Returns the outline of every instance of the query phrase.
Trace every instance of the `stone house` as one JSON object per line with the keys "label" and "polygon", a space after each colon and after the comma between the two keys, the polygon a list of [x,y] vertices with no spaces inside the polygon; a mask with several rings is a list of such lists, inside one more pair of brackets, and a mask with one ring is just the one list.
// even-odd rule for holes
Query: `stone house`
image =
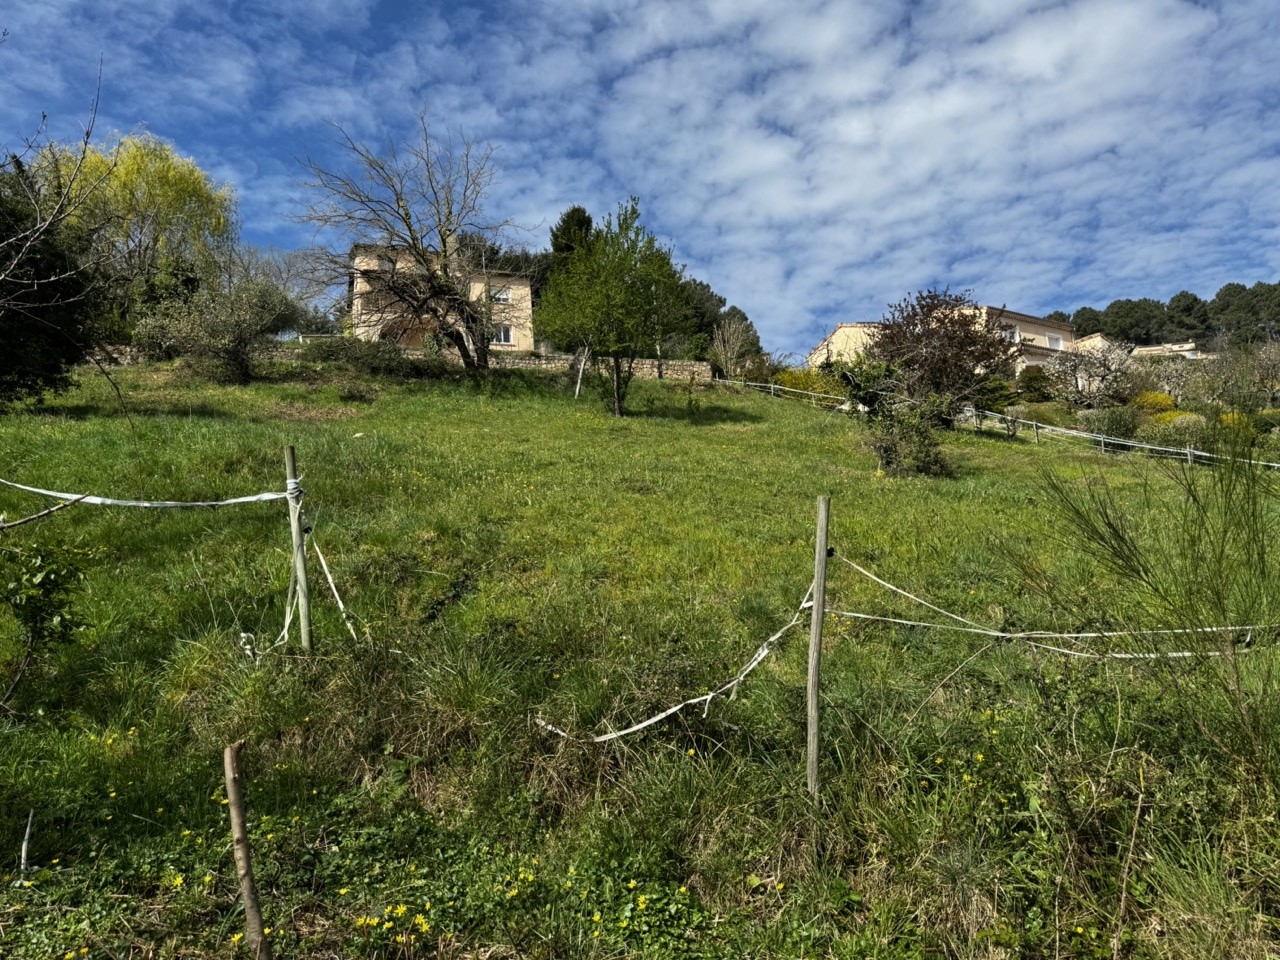
{"label": "stone house", "polygon": [[[402,304],[378,289],[380,278],[410,275],[420,269],[404,251],[393,248],[358,245],[351,250],[351,270],[348,281],[348,299],[351,313],[350,334],[364,340],[390,339],[407,348],[419,348],[432,338],[434,318],[410,314]],[[529,277],[499,270],[487,270],[464,278],[462,282],[471,301],[484,304],[490,312],[488,325],[490,333],[488,347],[491,354],[531,352],[535,349],[532,318],[532,289]]]}

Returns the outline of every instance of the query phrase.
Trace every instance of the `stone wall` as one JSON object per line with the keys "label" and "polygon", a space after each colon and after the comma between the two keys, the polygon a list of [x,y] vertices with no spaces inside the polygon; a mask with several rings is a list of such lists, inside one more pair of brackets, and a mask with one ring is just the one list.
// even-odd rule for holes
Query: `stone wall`
{"label": "stone wall", "polygon": [[[711,365],[704,361],[637,359],[633,365],[634,377],[641,379],[656,379],[710,381],[713,377]],[[508,354],[492,351],[489,356],[490,366],[496,368],[538,370],[548,372],[564,372],[576,368],[577,358],[570,355],[556,355],[544,356],[528,354]],[[592,365],[597,366],[597,360]]]}

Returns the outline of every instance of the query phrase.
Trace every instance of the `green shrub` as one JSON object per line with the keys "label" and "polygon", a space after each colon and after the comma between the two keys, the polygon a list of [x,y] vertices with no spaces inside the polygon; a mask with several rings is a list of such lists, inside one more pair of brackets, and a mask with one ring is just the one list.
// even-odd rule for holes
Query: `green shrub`
{"label": "green shrub", "polygon": [[1153,390],[1144,390],[1137,395],[1133,401],[1133,405],[1141,412],[1152,415],[1167,413],[1173,411],[1176,405],[1173,397],[1166,393]]}
{"label": "green shrub", "polygon": [[436,372],[441,362],[438,358],[422,357],[410,357],[393,342],[382,340],[361,340],[351,336],[317,341],[306,345],[300,352],[302,360],[335,366],[368,376],[403,378],[427,377]]}
{"label": "green shrub", "polygon": [[1259,411],[1253,415],[1253,424],[1260,433],[1267,433],[1280,427],[1280,409],[1268,408]]}
{"label": "green shrub", "polygon": [[1006,420],[1002,422],[1005,429],[1011,439],[1016,437],[1021,425],[1020,421],[1028,419],[1028,407],[1019,403],[1005,407],[1004,413]]}
{"label": "green shrub", "polygon": [[1052,400],[1052,384],[1048,374],[1042,366],[1032,365],[1024,368],[1018,376],[1016,383],[1018,393],[1021,400],[1027,403],[1038,403]]}
{"label": "green shrub", "polygon": [[202,289],[189,301],[169,301],[140,320],[134,336],[135,342],[148,356],[162,358],[181,356],[190,358],[197,372],[216,383],[243,384],[251,379],[254,361],[270,344],[274,335],[295,325],[303,312],[302,307],[283,290],[267,282],[245,280],[228,291]]}
{"label": "green shrub", "polygon": [[1253,422],[1247,413],[1236,411],[1229,411],[1220,415],[1218,419],[1219,424],[1226,432],[1244,436],[1251,436],[1254,432]]}
{"label": "green shrub", "polygon": [[1203,416],[1192,413],[1171,411],[1157,416],[1137,431],[1137,439],[1144,443],[1162,447],[1183,448],[1190,446],[1202,450],[1207,442],[1207,422]]}
{"label": "green shrub", "polygon": [[870,421],[870,447],[878,458],[880,471],[897,476],[915,473],[935,476],[948,474],[949,470],[932,425],[934,411],[921,406],[898,406],[885,411]]}
{"label": "green shrub", "polygon": [[1087,432],[1120,439],[1131,439],[1135,436],[1138,426],[1138,412],[1131,406],[1118,406],[1082,411],[1077,416],[1077,421],[1081,429]]}

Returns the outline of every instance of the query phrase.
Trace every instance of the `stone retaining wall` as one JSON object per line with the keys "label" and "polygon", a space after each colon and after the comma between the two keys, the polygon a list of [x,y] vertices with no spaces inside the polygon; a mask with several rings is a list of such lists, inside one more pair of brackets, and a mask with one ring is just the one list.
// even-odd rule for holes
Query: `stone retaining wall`
{"label": "stone retaining wall", "polygon": [[[713,376],[711,365],[705,361],[637,359],[633,367],[634,377],[642,379],[657,379],[710,381]],[[492,351],[489,356],[490,366],[496,368],[537,370],[549,372],[564,372],[576,368],[577,358],[570,355],[555,355],[545,356],[526,354],[509,354]]]}

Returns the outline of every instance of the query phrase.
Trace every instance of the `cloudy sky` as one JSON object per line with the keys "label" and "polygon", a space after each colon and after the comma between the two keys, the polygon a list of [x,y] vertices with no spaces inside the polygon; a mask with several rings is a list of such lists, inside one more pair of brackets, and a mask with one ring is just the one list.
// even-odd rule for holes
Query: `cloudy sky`
{"label": "cloudy sky", "polygon": [[102,74],[98,132],[154,132],[238,190],[244,233],[253,242],[289,248],[307,243],[309,232],[291,220],[306,204],[297,158],[340,164],[329,120],[368,140],[406,135],[424,102],[434,123],[496,146],[501,172],[489,208],[530,228],[522,242],[540,248],[561,211],[578,202],[599,217],[634,193],[648,226],[675,249],[676,259],[752,316],[770,350],[804,351],[837,321],[878,319],[888,302],[932,284],[971,289],[979,300],[1037,314],[1189,289],[1208,298],[1224,283],[1280,280],[1280,4],[1273,0],[532,0],[487,3],[392,0],[273,0],[272,4],[184,0],[31,0],[0,11],[9,39],[0,49],[0,143],[12,147],[47,114],[53,134],[75,134]]}

